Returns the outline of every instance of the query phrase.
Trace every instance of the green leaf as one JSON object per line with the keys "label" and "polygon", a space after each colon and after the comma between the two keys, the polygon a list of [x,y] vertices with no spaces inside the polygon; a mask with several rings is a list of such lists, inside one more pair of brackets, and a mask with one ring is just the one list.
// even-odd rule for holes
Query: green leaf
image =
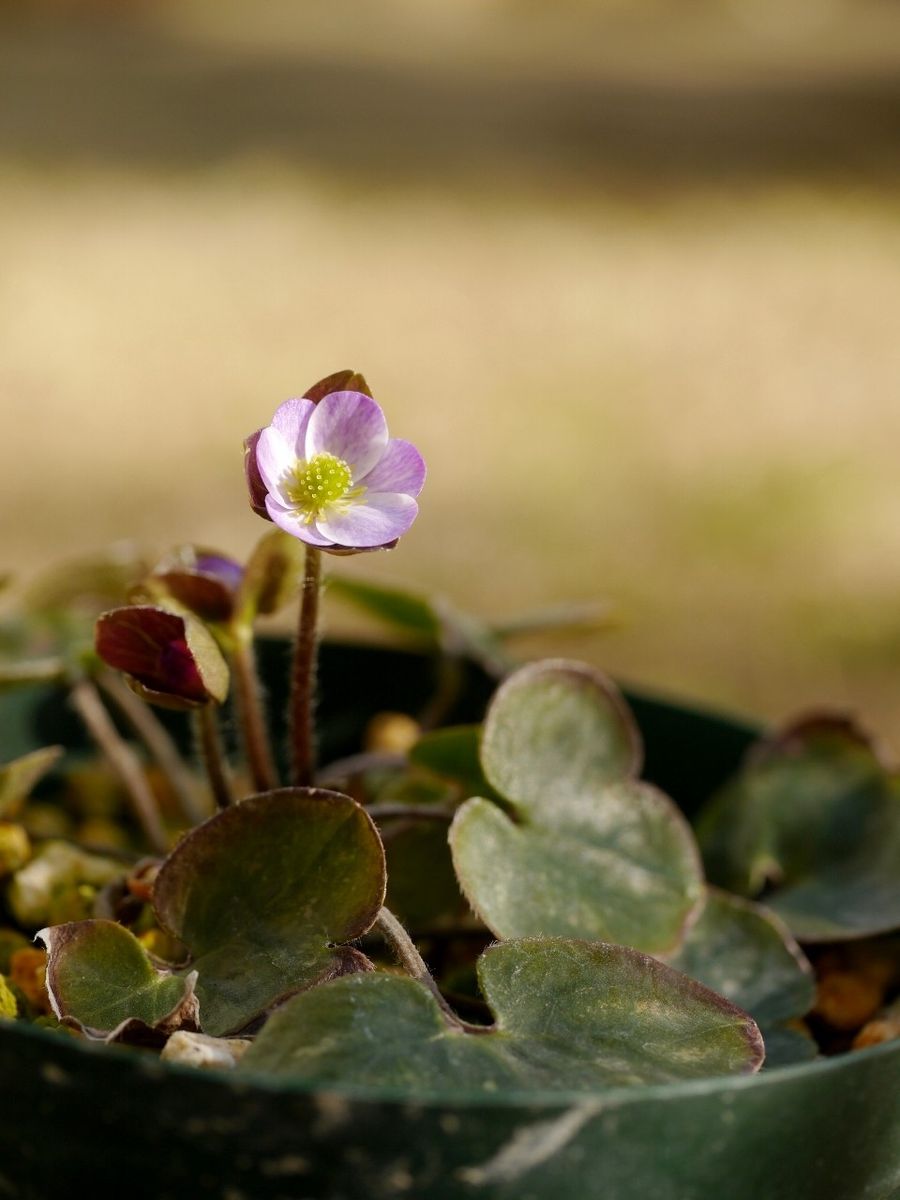
{"label": "green leaf", "polygon": [[805,1051],[801,1034],[791,1031],[782,1036],[784,1022],[800,1017],[809,1011],[815,999],[815,983],[811,965],[784,925],[762,906],[711,888],[701,915],[690,929],[679,951],[667,959],[669,964],[727,998],[752,1015],[759,1025],[766,1041],[768,1066],[779,1056],[775,1051],[780,1049],[782,1062],[791,1045]]}
{"label": "green leaf", "polygon": [[469,614],[459,611],[443,599],[431,599],[417,592],[338,577],[330,577],[328,583],[329,590],[397,630],[451,656],[468,658],[480,664],[488,674],[500,678],[515,666],[515,662],[504,648],[502,640],[488,624]]}
{"label": "green leaf", "polygon": [[308,1085],[394,1086],[413,1096],[454,1090],[486,1094],[502,1091],[573,1091],[753,1072],[762,1060],[762,1043],[753,1021],[725,1000],[655,960],[627,948],[559,939],[505,942],[486,951],[479,963],[479,983],[497,1021],[493,1028],[470,1031],[448,1019],[429,992],[410,979],[379,973],[343,979],[296,998],[271,1017],[238,1069],[301,1080]]}
{"label": "green leaf", "polygon": [[766,890],[766,904],[783,919],[799,941],[838,941],[900,928],[900,782],[886,771],[865,735],[840,718],[814,717],[795,723],[751,752],[742,772],[715,797],[699,817],[698,834],[711,881],[743,895],[755,896]]}
{"label": "green leaf", "polygon": [[[456,788],[430,774],[400,764],[367,770],[361,777],[364,791],[370,796],[369,812],[378,825],[384,845],[387,865],[387,907],[417,931],[465,913],[467,908],[455,875],[447,839],[450,812],[459,798]],[[436,813],[431,820],[422,814]]]}
{"label": "green leaf", "polygon": [[441,630],[440,621],[430,601],[425,597],[414,592],[355,580],[340,576],[330,576],[328,580],[328,592],[337,595],[399,630],[435,644],[439,641]]}
{"label": "green leaf", "polygon": [[195,972],[183,975],[156,968],[139,942],[130,932],[115,922],[107,920],[90,920],[65,924],[42,930],[37,934],[48,950],[47,987],[57,1016],[75,1023],[91,1036],[117,1037],[126,1025],[136,1022],[151,1029],[168,1031],[196,1023],[197,1003],[194,994]]}
{"label": "green leaf", "polygon": [[304,544],[280,529],[275,529],[261,537],[248,561],[237,596],[235,625],[249,627],[258,615],[269,615],[275,613],[292,599],[298,592],[304,560]]}
{"label": "green leaf", "polygon": [[402,921],[413,929],[419,930],[464,913],[466,908],[455,874],[447,840],[447,824],[442,822],[391,820],[383,829],[388,878],[387,905]]}
{"label": "green leaf", "polygon": [[523,668],[502,684],[489,708],[482,737],[481,762],[488,780],[505,800],[509,812],[481,796],[461,806],[451,828],[450,841],[458,877],[471,905],[496,935],[506,938],[546,934],[591,938],[625,944],[656,953],[674,949],[703,894],[702,875],[691,831],[676,807],[661,792],[633,778],[640,766],[640,740],[625,703],[610,680],[582,664],[551,660]]}
{"label": "green leaf", "polygon": [[[547,660],[522,668],[497,691],[486,717],[480,757],[487,777],[498,791],[514,802],[518,810],[534,815],[557,803],[584,804],[586,797],[607,784],[634,778],[640,768],[642,752],[638,730],[617,688],[610,680],[585,665],[561,660]],[[553,791],[552,801],[547,795],[548,787]]]}
{"label": "green leaf", "polygon": [[815,983],[812,968],[799,946],[781,922],[762,906],[711,888],[702,912],[690,930],[678,952],[666,959],[670,965],[698,980],[750,1013],[763,1026],[804,1015],[811,1007],[815,998]]}
{"label": "green leaf", "polygon": [[457,785],[464,797],[494,795],[481,766],[479,741],[481,728],[476,725],[448,727],[424,734],[412,748],[408,756],[411,763]]}
{"label": "green leaf", "polygon": [[243,1029],[251,1020],[285,996],[343,972],[367,967],[366,959],[343,944],[362,935],[372,925],[385,896],[384,854],[376,829],[362,808],[345,795],[314,789],[283,789],[255,796],[221,812],[187,835],[164,863],[155,882],[154,903],[161,924],[190,949],[190,969],[198,972],[197,992],[203,1031],[215,1036]]}
{"label": "green leaf", "polygon": [[66,677],[67,665],[63,658],[52,656],[41,658],[34,658],[0,664],[0,690],[7,690],[37,684],[61,682]]}
{"label": "green leaf", "polygon": [[64,752],[62,746],[51,746],[31,752],[0,767],[0,820],[12,820],[21,813],[28,797],[36,784],[59,760]]}

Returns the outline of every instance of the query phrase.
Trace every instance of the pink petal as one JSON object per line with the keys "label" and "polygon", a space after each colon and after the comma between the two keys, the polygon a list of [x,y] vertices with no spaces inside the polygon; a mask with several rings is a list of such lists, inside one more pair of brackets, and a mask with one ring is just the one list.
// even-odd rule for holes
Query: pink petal
{"label": "pink petal", "polygon": [[256,447],[256,460],[259,471],[269,493],[277,492],[284,475],[296,464],[296,456],[291,446],[278,429],[273,426],[268,426],[261,432]]}
{"label": "pink petal", "polygon": [[304,446],[308,423],[315,409],[314,403],[307,399],[294,398],[286,401],[276,410],[271,423],[282,435],[296,458],[305,458]]}
{"label": "pink petal", "polygon": [[305,444],[307,460],[320,453],[330,453],[345,461],[350,468],[355,482],[374,467],[384,453],[388,443],[387,425],[381,408],[375,401],[361,393],[344,391],[328,394],[315,407],[307,427]]}
{"label": "pink petal", "polygon": [[343,510],[331,510],[314,521],[320,535],[328,538],[333,543],[344,546],[371,547],[380,546],[404,534],[414,521],[418,511],[418,505],[413,498],[405,494],[369,492],[363,501],[349,505]]}
{"label": "pink petal", "polygon": [[295,510],[288,509],[281,505],[276,497],[269,495],[266,500],[266,508],[272,521],[287,533],[311,545],[322,547],[329,547],[334,543],[329,539],[324,537],[315,529],[315,523],[307,523],[302,515],[298,516]]}
{"label": "pink petal", "polygon": [[402,439],[390,439],[384,454],[379,462],[371,469],[369,473],[357,481],[375,492],[389,492],[404,493],[414,497],[419,495],[425,481],[426,469],[424,461],[416,448],[409,442]]}

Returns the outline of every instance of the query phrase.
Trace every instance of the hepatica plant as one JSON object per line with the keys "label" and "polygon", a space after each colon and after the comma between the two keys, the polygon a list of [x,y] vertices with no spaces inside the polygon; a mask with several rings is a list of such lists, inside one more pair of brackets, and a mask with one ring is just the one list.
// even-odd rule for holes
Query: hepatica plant
{"label": "hepatica plant", "polygon": [[[61,759],[62,749],[20,746],[0,772],[0,1019],[35,1022],[83,1039],[141,1046],[170,1059],[316,1085],[401,1088],[411,1094],[577,1092],[770,1069],[892,1035],[900,956],[900,784],[858,729],[828,717],[803,720],[761,743],[741,774],[701,812],[697,835],[675,800],[644,779],[642,733],[616,684],[594,668],[560,658],[517,666],[506,643],[514,630],[584,620],[579,612],[492,627],[426,597],[335,577],[333,590],[414,639],[434,657],[435,694],[413,713],[399,681],[382,680],[383,711],[350,755],[322,763],[317,752],[363,703],[361,675],[345,669],[317,730],[318,621],[324,557],[393,549],[416,521],[426,465],[412,443],[389,436],[386,418],[361,375],[345,370],[287,401],[244,444],[249,504],[270,526],[245,563],[206,547],[177,546],[153,567],[126,553],[46,579],[31,592],[31,607],[3,628],[9,651],[3,686],[63,687],[97,751]],[[256,620],[295,602],[299,612],[289,685],[263,692],[257,672]],[[450,725],[472,663],[496,688],[477,724]],[[195,756],[185,755],[184,721],[193,723]]]}

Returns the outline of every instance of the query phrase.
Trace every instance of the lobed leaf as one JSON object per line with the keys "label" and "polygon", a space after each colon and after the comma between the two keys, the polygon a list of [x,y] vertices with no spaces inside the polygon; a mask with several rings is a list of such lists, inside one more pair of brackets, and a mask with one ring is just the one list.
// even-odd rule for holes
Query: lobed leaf
{"label": "lobed leaf", "polygon": [[815,1043],[794,1029],[786,1029],[786,1023],[806,1014],[813,1005],[816,991],[812,966],[782,922],[761,905],[709,888],[702,913],[689,930],[680,949],[665,961],[723,996],[754,1016],[765,1038],[767,1066],[816,1055]]}
{"label": "lobed leaf", "polygon": [[141,946],[123,929],[107,921],[80,922],[47,929],[42,934],[51,952],[59,1013],[95,1031],[108,1032],[127,1018],[157,1026],[164,1006],[191,981],[203,1031],[215,1037],[243,1029],[267,1009],[293,993],[343,973],[371,969],[367,959],[345,943],[366,933],[382,905],[385,887],[384,855],[376,829],[362,808],[345,795],[312,789],[283,789],[250,798],[217,814],[187,835],[163,863],[154,883],[154,904],[161,926],[188,949],[189,961],[168,971],[166,985],[157,979]]}
{"label": "lobed leaf", "polygon": [[577,1091],[756,1071],[762,1060],[762,1043],[753,1021],[727,1001],[662,964],[629,948],[561,939],[530,939],[493,946],[479,960],[479,982],[497,1021],[492,1028],[467,1029],[449,1019],[429,992],[413,980],[380,973],[343,979],[294,999],[272,1016],[242,1060],[238,1069],[299,1080],[309,1085],[397,1086],[410,1095],[459,1092]]}
{"label": "lobed leaf", "polygon": [[484,797],[473,798],[460,808],[451,827],[450,841],[457,874],[469,902],[493,932],[503,938],[548,934],[624,943],[652,953],[673,950],[704,894],[699,859],[688,824],[667,796],[634,778],[642,760],[639,736],[625,704],[612,682],[582,664],[551,660],[520,669],[499,688],[487,713],[481,743],[481,762],[488,781],[504,800],[504,807]]}
{"label": "lobed leaf", "polygon": [[799,941],[834,941],[888,931],[900,927],[900,781],[886,770],[865,735],[849,722],[830,717],[813,717],[796,722],[779,735],[764,742],[751,753],[741,773],[716,796],[700,815],[698,834],[711,881],[749,897],[765,891],[766,904],[783,919]]}
{"label": "lobed leaf", "polygon": [[197,992],[203,1031],[216,1036],[239,1030],[274,1003],[293,992],[344,972],[368,967],[365,958],[342,944],[362,935],[371,926],[383,902],[385,890],[384,854],[376,829],[362,808],[347,796],[322,790],[287,788],[255,796],[221,812],[187,835],[162,865],[154,886],[154,904],[161,924],[191,951],[190,968],[198,973]]}

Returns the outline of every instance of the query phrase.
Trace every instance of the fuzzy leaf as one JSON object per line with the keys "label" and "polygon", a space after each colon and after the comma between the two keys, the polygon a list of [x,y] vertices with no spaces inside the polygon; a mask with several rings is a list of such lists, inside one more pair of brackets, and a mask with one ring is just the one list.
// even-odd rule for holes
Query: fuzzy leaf
{"label": "fuzzy leaf", "polygon": [[750,754],[743,770],[703,811],[697,829],[711,881],[750,897],[767,888],[766,903],[802,942],[833,941],[889,931],[900,926],[900,784],[882,765],[867,738],[850,723],[837,718],[815,717],[797,722]]}
{"label": "fuzzy leaf", "polygon": [[123,1026],[135,1022],[154,1030],[170,1031],[195,1022],[197,1005],[194,993],[195,974],[182,975],[154,967],[145,950],[131,933],[116,922],[105,920],[90,920],[65,924],[42,930],[38,935],[48,949],[47,987],[57,1018],[71,1020],[91,1036],[115,1038]]}
{"label": "fuzzy leaf", "polygon": [[558,939],[531,939],[504,943],[487,950],[479,962],[479,983],[497,1021],[493,1028],[469,1032],[449,1021],[428,991],[412,980],[379,973],[340,980],[296,998],[271,1017],[238,1069],[292,1078],[310,1085],[396,1086],[413,1095],[460,1091],[490,1094],[499,1091],[571,1091],[751,1072],[760,1066],[763,1048],[755,1024],[732,1004],[653,959],[625,947]]}
{"label": "fuzzy leaf", "polygon": [[338,974],[368,966],[359,953],[341,945],[363,934],[372,924],[383,901],[385,889],[384,855],[376,829],[362,808],[346,796],[316,789],[284,789],[252,797],[214,816],[185,837],[164,863],[155,882],[154,902],[161,924],[191,951],[190,969],[198,972],[197,992],[203,1031],[216,1036],[239,1030],[271,1005],[285,996]]}
{"label": "fuzzy leaf", "polygon": [[0,820],[11,820],[20,814],[30,793],[36,784],[58,761],[64,752],[62,746],[51,746],[34,751],[0,766]]}
{"label": "fuzzy leaf", "polygon": [[669,964],[724,996],[752,1015],[762,1030],[767,1049],[767,1065],[773,1065],[778,1047],[788,1050],[788,1041],[805,1051],[801,1035],[790,1031],[782,1038],[784,1022],[800,1017],[809,1011],[815,999],[815,984],[812,967],[786,928],[764,907],[715,889],[710,889],[701,915],[691,928],[678,952],[667,959]]}
{"label": "fuzzy leaf", "polygon": [[689,827],[672,802],[659,791],[634,779],[641,759],[640,738],[624,702],[611,681],[581,664],[552,660],[523,668],[502,684],[489,708],[482,737],[481,760],[486,777],[505,801],[509,812],[482,796],[468,801],[457,813],[449,835],[457,874],[471,905],[495,934],[506,938],[546,934],[612,941],[655,953],[674,949],[703,894],[699,860]]}

